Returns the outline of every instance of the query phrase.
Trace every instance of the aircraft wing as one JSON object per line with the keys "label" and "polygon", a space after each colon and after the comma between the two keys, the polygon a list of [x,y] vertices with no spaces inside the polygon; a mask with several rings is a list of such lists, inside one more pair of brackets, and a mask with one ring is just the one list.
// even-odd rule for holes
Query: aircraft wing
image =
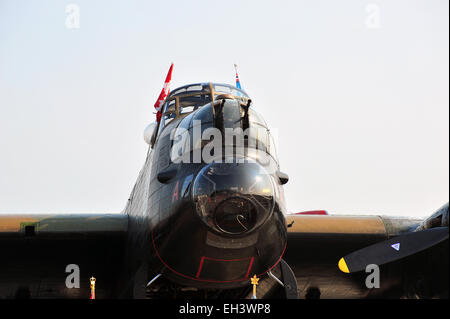
{"label": "aircraft wing", "polygon": [[[448,204],[427,219],[423,220],[378,216],[291,215],[287,217],[288,231],[288,243],[284,259],[291,268],[298,283],[299,298],[319,298],[422,297],[448,296]],[[0,215],[0,297],[5,298],[25,297],[40,298],[90,298],[89,277],[96,277],[96,297],[101,299],[124,294],[116,288],[127,286],[123,271],[126,260],[125,246],[127,238],[128,216],[123,214],[81,214],[77,215]],[[396,244],[395,238],[399,238],[402,255],[397,259],[390,257],[380,263],[380,288],[369,288],[366,284],[368,274],[363,270],[352,271],[352,254],[367,256],[367,263],[371,263],[371,257],[379,257],[377,245],[382,245],[381,250]],[[434,235],[419,238],[419,251],[403,253],[404,246],[408,244],[410,235],[416,233],[421,236],[431,229]],[[79,288],[74,289],[67,286],[73,285],[74,265],[79,269]],[[349,267],[349,274],[339,270],[338,263],[343,256]],[[268,283],[267,288],[273,287],[273,280],[268,277],[262,281]],[[272,270],[276,277],[280,275],[278,267]],[[442,228],[447,228],[446,238]]]}
{"label": "aircraft wing", "polygon": [[[121,269],[123,265],[125,244],[128,226],[128,216],[124,214],[31,215],[10,214],[12,215],[0,215],[0,298],[83,298],[88,299],[90,295],[90,277],[96,277],[96,298],[105,298],[116,292],[115,288],[120,278]],[[76,287],[79,282],[79,288]],[[77,279],[79,273],[79,281]]]}
{"label": "aircraft wing", "polygon": [[[284,258],[293,270],[298,283],[299,297],[342,298],[363,298],[374,297],[378,298],[421,297],[430,298],[438,296],[448,296],[448,203],[430,217],[424,220],[379,216],[302,215],[287,215],[288,231],[288,243]],[[367,283],[368,277],[374,268],[366,269],[366,266],[376,264],[379,268],[379,288]]]}

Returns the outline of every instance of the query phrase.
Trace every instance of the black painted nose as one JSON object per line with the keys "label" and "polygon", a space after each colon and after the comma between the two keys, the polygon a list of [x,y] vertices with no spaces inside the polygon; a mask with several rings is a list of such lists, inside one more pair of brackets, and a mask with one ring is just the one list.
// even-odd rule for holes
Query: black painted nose
{"label": "black painted nose", "polygon": [[263,224],[273,211],[274,203],[274,194],[272,180],[271,176],[266,172],[262,166],[255,162],[247,161],[243,163],[220,163],[214,162],[209,164],[202,168],[195,178],[193,186],[193,199],[195,203],[197,212],[200,217],[211,229],[222,234],[237,235],[250,232]]}

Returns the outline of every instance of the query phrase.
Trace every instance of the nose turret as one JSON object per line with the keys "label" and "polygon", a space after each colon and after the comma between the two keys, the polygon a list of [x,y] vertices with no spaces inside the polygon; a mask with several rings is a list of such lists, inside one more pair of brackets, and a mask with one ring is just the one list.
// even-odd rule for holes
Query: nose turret
{"label": "nose turret", "polygon": [[271,177],[259,163],[250,161],[240,162],[234,161],[233,163],[217,162],[210,163],[201,169],[194,181],[192,194],[198,216],[213,230],[221,234],[230,235],[246,234],[256,229],[263,224],[272,213],[274,206],[274,191]]}

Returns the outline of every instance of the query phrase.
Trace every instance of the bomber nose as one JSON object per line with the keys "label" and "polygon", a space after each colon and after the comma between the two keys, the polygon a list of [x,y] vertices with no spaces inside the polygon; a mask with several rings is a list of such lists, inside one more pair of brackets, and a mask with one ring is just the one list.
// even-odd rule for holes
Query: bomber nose
{"label": "bomber nose", "polygon": [[192,194],[197,213],[202,220],[212,229],[222,234],[237,235],[247,233],[256,229],[265,222],[272,212],[274,207],[274,190],[271,177],[262,166],[255,162],[250,162],[246,161],[245,163],[211,163],[201,169],[194,181]]}

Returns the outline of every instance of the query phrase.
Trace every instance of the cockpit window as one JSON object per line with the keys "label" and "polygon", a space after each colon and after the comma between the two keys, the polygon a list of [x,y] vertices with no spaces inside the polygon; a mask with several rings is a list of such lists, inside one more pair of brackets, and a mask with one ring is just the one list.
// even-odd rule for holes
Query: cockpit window
{"label": "cockpit window", "polygon": [[278,159],[276,149],[275,142],[273,135],[269,133],[269,139],[270,137],[269,143],[270,141],[269,148],[269,153],[274,159]]}
{"label": "cockpit window", "polygon": [[176,90],[172,91],[171,95],[176,95],[188,92],[198,91],[202,91],[203,89],[203,85],[201,84],[192,84],[194,85],[190,85],[175,89]]}
{"label": "cockpit window", "polygon": [[212,123],[214,119],[213,118],[213,114],[211,106],[206,108],[203,108],[194,114],[193,120],[197,121],[201,121],[202,124]]}
{"label": "cockpit window", "polygon": [[180,108],[180,114],[190,113],[194,111],[195,110],[195,106],[193,105],[189,105],[191,106],[185,106]]}
{"label": "cockpit window", "polygon": [[178,127],[178,128],[186,130],[188,130],[190,126],[192,118],[193,118],[194,113],[190,113],[192,114],[187,115],[180,123]]}
{"label": "cockpit window", "polygon": [[268,136],[268,132],[267,128],[262,126],[256,125],[252,126],[250,126],[249,133],[249,144],[259,150],[269,153],[268,142],[269,138]]}
{"label": "cockpit window", "polygon": [[176,116],[176,105],[175,101],[171,101],[162,106],[164,107],[163,112],[159,126],[157,135],[159,136],[163,128],[173,120]]}
{"label": "cockpit window", "polygon": [[179,100],[180,114],[184,114],[187,113],[192,112],[198,108],[210,102],[211,98],[209,94],[199,94],[197,95],[191,96],[181,97],[177,100]]}
{"label": "cockpit window", "polygon": [[262,126],[267,127],[267,125],[265,121],[261,115],[260,115],[255,111],[251,108],[249,108],[249,120],[251,123],[255,123]]}
{"label": "cockpit window", "polygon": [[217,84],[214,85],[214,90],[216,93],[225,94],[231,94],[235,96],[243,96],[242,91],[237,88],[234,87]]}
{"label": "cockpit window", "polygon": [[185,114],[191,113],[214,100],[216,96],[224,94],[231,94],[236,99],[246,102],[249,98],[245,92],[231,85],[224,84],[204,83],[197,83],[178,88],[172,91],[166,99],[163,109],[161,121],[159,127],[157,137],[164,128],[164,127],[174,119]]}

